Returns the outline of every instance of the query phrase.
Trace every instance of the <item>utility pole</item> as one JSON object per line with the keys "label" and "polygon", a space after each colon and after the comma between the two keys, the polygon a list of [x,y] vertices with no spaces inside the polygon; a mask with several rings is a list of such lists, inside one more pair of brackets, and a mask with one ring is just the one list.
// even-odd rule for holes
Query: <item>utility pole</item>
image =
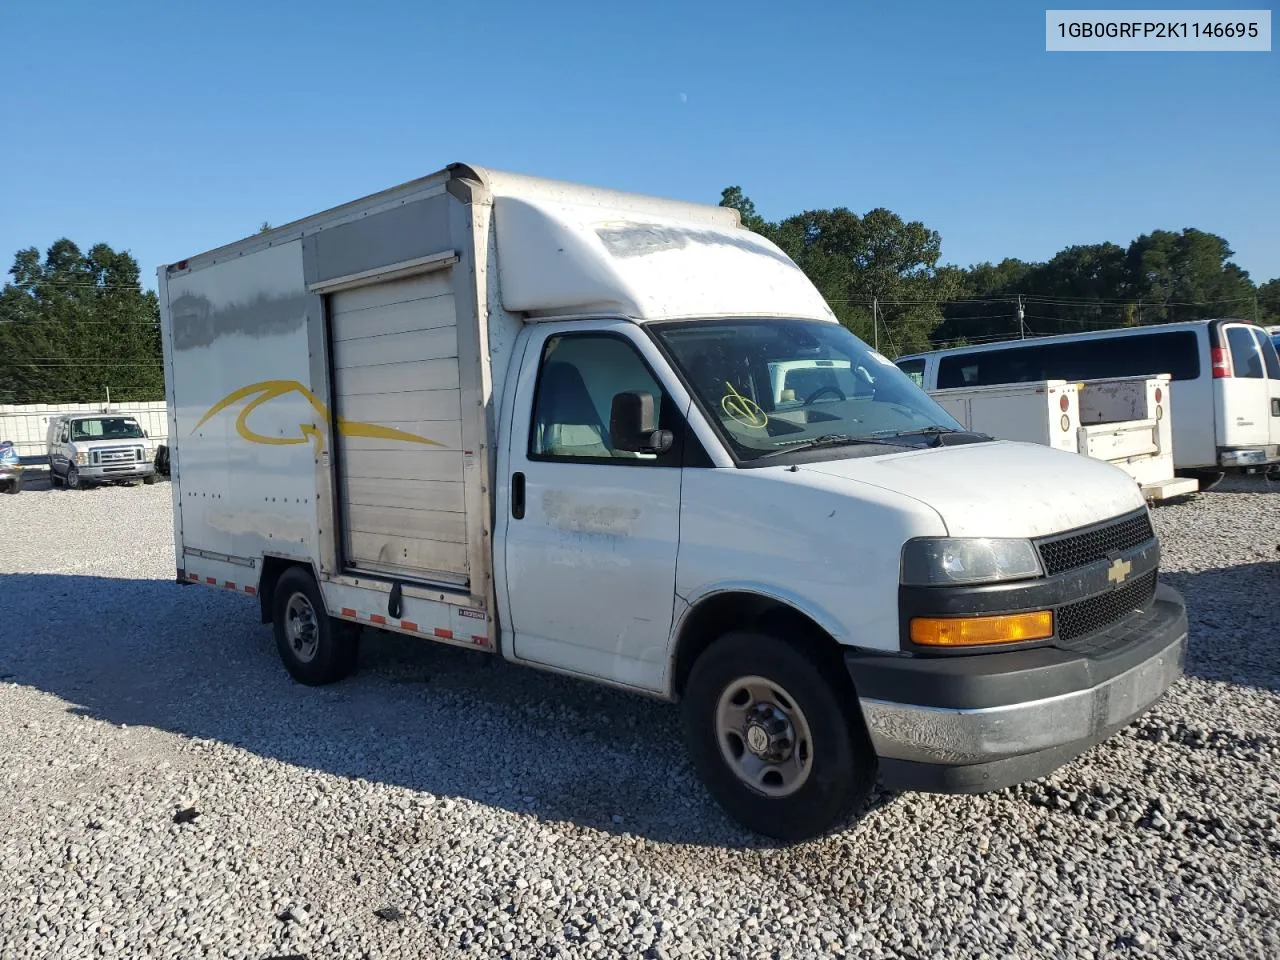
{"label": "utility pole", "polygon": [[1024,310],[1022,300],[1022,295],[1018,295],[1017,302],[1017,316],[1019,328],[1019,335],[1020,339],[1025,339],[1026,332],[1024,322]]}
{"label": "utility pole", "polygon": [[878,339],[878,298],[873,297],[873,345],[876,352],[879,352]]}

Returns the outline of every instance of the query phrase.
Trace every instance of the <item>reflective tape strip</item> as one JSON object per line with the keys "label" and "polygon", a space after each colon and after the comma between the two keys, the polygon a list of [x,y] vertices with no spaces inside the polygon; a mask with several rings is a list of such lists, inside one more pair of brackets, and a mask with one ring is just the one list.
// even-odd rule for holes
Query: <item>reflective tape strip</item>
{"label": "reflective tape strip", "polygon": [[256,587],[252,586],[244,586],[244,593],[251,595],[257,595]]}
{"label": "reflective tape strip", "polygon": [[379,625],[386,625],[386,618],[382,615],[370,615],[369,620],[373,623]]}
{"label": "reflective tape strip", "polygon": [[411,621],[401,620],[399,625],[402,629],[414,632],[419,632],[419,628],[417,624]]}
{"label": "reflective tape strip", "polygon": [[436,637],[444,639],[453,639],[453,634],[452,630],[443,628],[435,628],[433,632]]}
{"label": "reflective tape strip", "polygon": [[345,607],[341,609],[341,616],[349,618],[355,618],[358,616],[356,612],[353,608],[345,608]]}
{"label": "reflective tape strip", "polygon": [[223,583],[225,589],[235,590],[236,586],[234,582],[227,581]]}
{"label": "reflective tape strip", "polygon": [[214,577],[206,577],[206,583],[210,585],[217,585],[217,579]]}
{"label": "reflective tape strip", "polygon": [[472,642],[477,645],[483,647],[489,646],[489,640],[487,636],[473,635],[471,638]]}

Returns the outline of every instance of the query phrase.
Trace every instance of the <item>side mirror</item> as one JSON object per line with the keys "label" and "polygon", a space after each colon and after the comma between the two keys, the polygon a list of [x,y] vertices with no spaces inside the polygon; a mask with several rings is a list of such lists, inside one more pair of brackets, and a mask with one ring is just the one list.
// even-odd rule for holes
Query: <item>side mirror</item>
{"label": "side mirror", "polygon": [[634,391],[616,394],[612,400],[609,432],[611,445],[617,450],[648,454],[661,454],[669,450],[675,440],[671,431],[657,429],[656,400],[651,393]]}

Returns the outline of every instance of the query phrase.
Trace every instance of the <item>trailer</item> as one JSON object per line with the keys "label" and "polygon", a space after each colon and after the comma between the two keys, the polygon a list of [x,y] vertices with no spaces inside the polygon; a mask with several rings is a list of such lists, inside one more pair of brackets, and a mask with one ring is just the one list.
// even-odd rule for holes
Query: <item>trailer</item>
{"label": "trailer", "polygon": [[934,390],[929,394],[964,426],[1003,439],[1034,442],[1107,462],[1125,471],[1138,483],[1146,500],[1157,501],[1193,494],[1199,487],[1195,478],[1175,476],[1168,374],[1153,376],[1120,377],[1076,382],[1052,380]]}

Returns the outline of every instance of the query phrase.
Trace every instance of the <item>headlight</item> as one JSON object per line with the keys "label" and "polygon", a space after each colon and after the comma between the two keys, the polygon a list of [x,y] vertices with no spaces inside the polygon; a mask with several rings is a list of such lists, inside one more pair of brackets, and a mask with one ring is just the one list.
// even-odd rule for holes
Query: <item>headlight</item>
{"label": "headlight", "polygon": [[924,538],[908,541],[903,549],[901,581],[904,585],[925,586],[983,583],[1041,576],[1043,571],[1036,549],[1028,539],[959,538]]}
{"label": "headlight", "polygon": [[89,463],[89,453],[86,451],[78,451],[75,455],[75,462],[79,465],[84,465]]}

